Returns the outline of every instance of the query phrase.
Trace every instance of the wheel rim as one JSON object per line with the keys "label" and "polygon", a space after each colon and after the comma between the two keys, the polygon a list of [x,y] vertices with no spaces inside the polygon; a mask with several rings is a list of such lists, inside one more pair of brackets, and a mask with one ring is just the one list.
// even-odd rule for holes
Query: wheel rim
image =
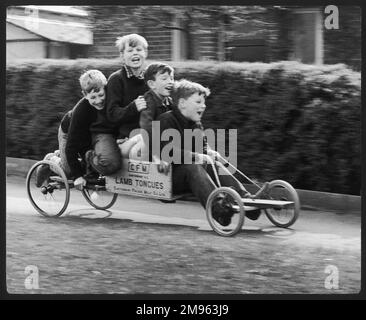
{"label": "wheel rim", "polygon": [[[209,195],[206,206],[206,215],[209,223],[212,229],[218,234],[222,236],[232,236],[242,229],[244,221],[244,207],[241,198],[238,193],[234,190],[230,188],[226,187],[221,187],[216,189]],[[214,219],[213,214],[213,206],[215,201],[219,195],[225,195],[229,201],[233,204],[236,209],[236,213],[232,216],[231,223],[227,226],[222,226],[219,222]]]}
{"label": "wheel rim", "polygon": [[296,191],[291,185],[284,181],[277,180],[270,183],[269,188],[266,195],[266,198],[274,200],[292,201],[293,204],[281,209],[269,208],[265,209],[266,215],[271,222],[275,225],[281,227],[288,227],[295,223],[297,219],[299,214],[299,210],[300,206],[298,196]]}
{"label": "wheel rim", "polygon": [[[26,180],[27,193],[32,206],[41,214],[48,217],[59,217],[66,209],[69,202],[70,192],[66,177],[62,169],[57,165],[47,160],[43,160],[34,164],[28,173]],[[49,178],[44,181],[41,186],[37,187],[36,182],[36,177],[37,169],[41,167],[53,168]],[[53,178],[57,176],[58,177],[57,181]]]}
{"label": "wheel rim", "polygon": [[100,188],[96,190],[88,188],[83,188],[82,193],[84,197],[90,205],[97,209],[104,210],[108,209],[108,208],[112,207],[116,200],[117,200],[118,194],[109,192],[101,188]]}

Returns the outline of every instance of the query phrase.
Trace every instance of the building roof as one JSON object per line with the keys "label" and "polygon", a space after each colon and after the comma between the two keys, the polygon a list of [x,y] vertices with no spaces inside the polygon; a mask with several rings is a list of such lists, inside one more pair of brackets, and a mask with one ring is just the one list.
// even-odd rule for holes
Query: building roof
{"label": "building roof", "polygon": [[71,6],[66,6],[48,5],[50,6],[44,5],[33,5],[31,6],[17,6],[15,7],[21,8],[34,7],[38,9],[39,10],[57,13],[60,14],[66,14],[71,16],[86,17],[88,16],[88,13],[83,9],[79,7]]}
{"label": "building roof", "polygon": [[89,27],[85,24],[77,22],[74,22],[51,20],[39,18],[36,19],[29,16],[17,16],[7,15],[7,22],[11,23],[17,26],[29,31],[42,37],[48,39],[52,41],[63,42],[85,45],[93,45],[93,34]]}

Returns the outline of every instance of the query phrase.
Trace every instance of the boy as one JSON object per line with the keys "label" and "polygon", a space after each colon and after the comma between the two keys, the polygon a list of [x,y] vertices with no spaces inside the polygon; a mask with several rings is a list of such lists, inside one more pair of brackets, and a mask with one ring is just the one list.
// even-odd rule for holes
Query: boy
{"label": "boy", "polygon": [[[208,89],[197,83],[185,80],[180,80],[174,84],[172,93],[173,107],[172,111],[161,114],[159,118],[161,132],[168,129],[176,129],[180,134],[180,140],[174,150],[180,152],[181,160],[189,158],[198,163],[208,162],[210,156],[215,162],[216,155],[216,151],[212,150],[204,141],[203,150],[207,150],[207,154],[196,152],[193,147],[189,150],[181,148],[184,146],[184,130],[188,129],[192,130],[197,129],[202,131],[201,119],[206,107],[205,102],[205,98],[211,93]],[[216,187],[212,179],[213,175],[212,168],[208,167],[206,171],[205,166],[198,164],[185,164],[183,160],[176,163],[173,162],[173,192],[177,194],[191,191],[199,200],[202,206],[205,207],[209,195]],[[223,170],[226,170],[227,174],[219,176],[220,181],[223,186],[231,186],[238,192],[241,197],[247,197],[250,195],[240,182],[229,173],[221,163],[217,162],[215,164]],[[226,207],[221,200],[214,207],[213,216],[221,225],[226,226],[230,224],[231,218],[234,213],[230,207]],[[260,211],[247,214],[250,219],[258,219]],[[168,164],[166,159],[161,159],[160,165],[166,171]],[[171,141],[161,141],[160,150],[162,150]],[[161,156],[153,154],[154,161]],[[151,131],[149,137],[151,142],[152,136]]]}
{"label": "boy", "polygon": [[[150,89],[144,95],[144,100],[145,98],[147,108],[141,111],[139,123],[140,128],[148,132],[151,128],[153,119],[155,120],[163,113],[171,110],[172,102],[170,97],[170,93],[173,87],[174,77],[174,69],[165,63],[151,63],[146,69],[144,74],[145,82]],[[121,145],[120,145],[122,156],[149,161],[151,158],[148,153],[150,145],[146,139],[147,135],[136,135]],[[142,155],[138,156],[139,152]]]}
{"label": "boy", "polygon": [[[90,70],[81,75],[79,80],[83,97],[75,106],[72,110],[65,114],[62,120],[59,130],[59,138],[60,158],[50,157],[45,157],[48,159],[59,163],[67,176],[74,179],[74,185],[77,189],[81,189],[87,183],[83,176],[85,172],[78,158],[84,159],[85,153],[91,148],[92,144],[91,134],[89,129],[91,124],[95,122],[98,112],[104,108],[105,100],[105,88],[107,81],[103,73],[97,70]],[[50,169],[46,166],[40,168],[37,174],[37,182],[43,179],[42,176],[47,177],[46,169],[50,175]]]}
{"label": "boy", "polygon": [[145,83],[143,74],[145,62],[147,55],[148,44],[145,38],[136,34],[130,34],[117,39],[116,45],[120,53],[120,57],[122,61],[122,68],[114,73],[109,77],[106,89],[106,107],[104,112],[99,113],[97,120],[91,127],[93,139],[94,150],[88,152],[87,159],[91,166],[103,175],[109,175],[120,169],[122,163],[121,154],[116,139],[123,141],[127,140],[131,131],[139,126],[139,120],[140,112],[146,108],[146,102],[142,96],[148,89]]}
{"label": "boy", "polygon": [[157,119],[164,112],[171,110],[172,101],[170,97],[171,90],[173,89],[174,79],[174,72],[173,68],[166,64],[162,63],[152,63],[147,68],[144,75],[146,83],[150,90],[143,95],[146,102],[147,108],[140,113],[140,128],[147,130],[151,128],[152,121]]}

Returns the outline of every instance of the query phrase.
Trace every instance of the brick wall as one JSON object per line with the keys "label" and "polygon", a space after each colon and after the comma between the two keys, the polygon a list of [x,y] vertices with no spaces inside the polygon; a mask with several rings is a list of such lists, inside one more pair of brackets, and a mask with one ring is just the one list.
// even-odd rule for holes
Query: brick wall
{"label": "brick wall", "polygon": [[360,7],[352,6],[338,6],[339,12],[339,29],[332,29],[328,30],[324,28],[324,64],[344,63],[350,65],[356,70],[360,71],[361,67],[361,11]]}
{"label": "brick wall", "polygon": [[[117,58],[119,55],[118,51],[115,45],[116,37],[131,33],[138,33],[139,29],[138,24],[132,19],[130,19],[121,13],[121,6],[96,6],[96,10],[92,12],[92,21],[94,37],[93,38],[94,43],[90,51],[90,57],[99,58]],[[124,7],[122,11],[127,15],[132,9],[128,7]]]}
{"label": "brick wall", "polygon": [[[155,21],[147,19],[143,19],[143,21],[141,21],[140,34],[146,38],[149,44],[149,59],[156,60],[171,60],[172,54],[172,32],[171,30],[157,25]],[[170,24],[171,17],[163,12],[159,18],[167,24]]]}
{"label": "brick wall", "polygon": [[[145,37],[149,44],[149,59],[166,60],[171,60],[172,56],[172,45],[173,41],[172,37],[173,31],[162,26],[158,26],[156,21],[149,19],[149,12],[140,12],[138,17],[131,12],[139,7],[131,6],[94,6],[92,12],[92,20],[94,36],[94,44],[90,51],[90,57],[97,58],[115,58],[119,55],[114,45],[116,37],[131,33],[138,33]],[[214,21],[206,21],[201,31],[195,30],[192,34],[192,39],[193,58],[199,60],[213,60],[217,59],[217,32],[212,29]],[[156,10],[153,17],[158,19],[166,25],[170,25],[173,17],[162,10],[160,14],[156,15]]]}
{"label": "brick wall", "polygon": [[[93,6],[93,17],[94,46],[90,49],[90,57],[101,58],[115,58],[119,55],[114,45],[116,37],[131,33],[138,33],[144,36],[149,43],[149,60],[172,60],[173,31],[158,25],[157,21],[161,21],[166,25],[170,25],[173,17],[167,10],[160,10],[155,6],[153,15],[157,20],[152,20],[149,9],[142,10],[137,6]],[[224,35],[223,40],[228,43],[233,40],[240,39],[262,39],[265,43],[264,61],[269,62],[290,59],[293,49],[291,30],[295,17],[290,10],[285,10],[270,7],[259,13],[254,12],[249,15],[244,25],[236,24],[232,20],[224,27],[228,33]],[[360,71],[361,61],[361,12],[359,7],[339,6],[340,30],[329,30],[323,29],[324,43],[324,64],[345,63]],[[191,31],[191,58],[197,60],[219,60],[218,43],[219,36],[217,30],[218,21],[206,19],[200,22],[201,26]],[[134,13],[136,9],[139,10],[138,16]],[[230,56],[226,48],[226,57]],[[320,9],[324,12],[324,7]]]}
{"label": "brick wall", "polygon": [[[131,33],[137,33],[145,37],[149,44],[149,59],[153,59],[170,60],[171,54],[171,30],[156,26],[156,23],[153,21],[134,16],[131,12],[137,7],[129,6],[97,6],[93,14],[93,21],[94,43],[93,47],[90,51],[90,57],[99,58],[117,58],[119,54],[115,44],[116,38]],[[170,17],[162,15],[161,19],[166,20]]]}

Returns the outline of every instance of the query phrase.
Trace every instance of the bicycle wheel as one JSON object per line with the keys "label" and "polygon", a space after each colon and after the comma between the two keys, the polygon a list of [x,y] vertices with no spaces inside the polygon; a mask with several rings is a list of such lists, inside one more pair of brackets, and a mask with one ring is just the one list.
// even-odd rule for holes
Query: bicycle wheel
{"label": "bicycle wheel", "polygon": [[269,183],[268,190],[264,196],[268,199],[276,200],[290,201],[294,203],[290,205],[283,208],[269,208],[265,209],[265,213],[269,220],[276,226],[285,228],[290,226],[294,224],[298,218],[300,210],[300,203],[298,195],[296,191],[290,184],[285,181],[281,180],[274,180]]}
{"label": "bicycle wheel", "polygon": [[[242,200],[240,196],[236,191],[231,188],[227,187],[220,187],[216,189],[209,195],[206,206],[206,215],[209,223],[213,230],[219,235],[228,237],[236,234],[243,227],[245,213],[243,204]],[[225,201],[229,202],[232,209],[235,213],[232,217],[230,225],[225,226],[221,225],[219,222],[214,219],[213,214],[213,207],[219,196],[225,198]]]}
{"label": "bicycle wheel", "polygon": [[[42,160],[33,165],[27,174],[26,183],[27,193],[32,206],[41,214],[47,217],[58,217],[62,215],[66,209],[68,205],[70,197],[70,188],[65,174],[61,168],[56,164],[47,160]],[[37,169],[49,170],[49,173],[41,184],[37,179]]]}
{"label": "bicycle wheel", "polygon": [[87,202],[92,206],[97,209],[102,210],[106,210],[113,206],[116,201],[118,197],[118,193],[112,193],[105,190],[105,187],[95,185],[97,186],[87,187],[83,188],[82,193]]}

